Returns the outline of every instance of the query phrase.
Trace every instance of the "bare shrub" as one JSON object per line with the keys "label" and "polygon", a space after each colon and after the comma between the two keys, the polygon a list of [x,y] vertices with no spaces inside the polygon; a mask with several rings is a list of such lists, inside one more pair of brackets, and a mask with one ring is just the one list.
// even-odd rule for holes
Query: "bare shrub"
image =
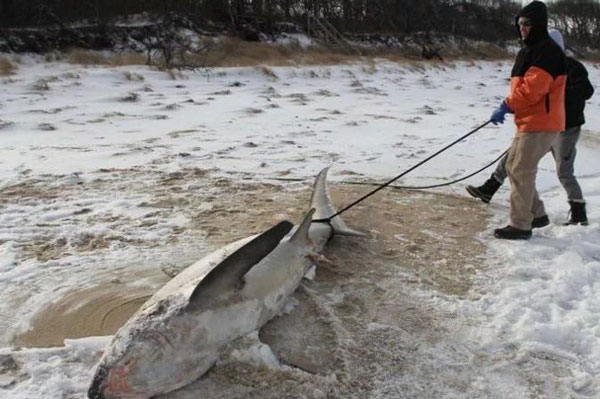
{"label": "bare shrub", "polygon": [[174,69],[170,68],[172,69],[167,69],[166,72],[170,79],[175,80],[179,80],[184,78],[184,77],[183,73],[179,70]]}
{"label": "bare shrub", "polygon": [[75,80],[81,79],[81,75],[78,74],[73,72],[65,72],[67,73],[63,73],[61,76],[66,79]]}
{"label": "bare shrub", "polygon": [[492,60],[509,58],[510,56],[507,50],[493,43],[485,42],[476,42],[472,43],[467,43],[463,48],[463,57],[466,56],[467,58],[480,59],[485,59]]}
{"label": "bare shrub", "polygon": [[33,89],[37,91],[46,91],[50,90],[49,80],[48,80],[44,78],[40,78],[42,79],[38,79],[33,85]]}
{"label": "bare shrub", "polygon": [[106,57],[103,53],[95,51],[83,50],[73,50],[67,54],[67,58],[68,62],[75,64],[88,65],[104,65],[108,64]]}
{"label": "bare shrub", "polygon": [[367,64],[362,68],[363,72],[370,75],[374,74],[378,71],[377,70],[375,63],[372,59],[368,59],[370,60],[367,60]]}
{"label": "bare shrub", "polygon": [[114,54],[110,56],[109,61],[110,65],[115,66],[138,65],[145,65],[146,59],[144,55],[140,53],[129,52],[125,53]]}
{"label": "bare shrub", "polygon": [[[592,52],[591,50],[587,57],[590,60],[596,61],[596,62],[600,61],[600,50],[593,50]],[[598,65],[600,64],[595,64],[595,67],[598,68]]]}
{"label": "bare shrub", "polygon": [[202,56],[206,67],[232,67],[255,66],[263,64],[273,66],[314,65],[329,65],[355,61],[357,57],[346,54],[334,47],[316,46],[304,48],[294,43],[284,45],[254,42],[246,42],[236,38],[223,38],[204,49]]}
{"label": "bare shrub", "polygon": [[279,78],[275,72],[273,72],[273,70],[265,66],[261,66],[257,68],[261,73],[270,78],[274,80],[276,80]]}
{"label": "bare shrub", "polygon": [[6,57],[0,57],[0,76],[6,76],[13,75],[16,71],[18,68],[16,64]]}
{"label": "bare shrub", "polygon": [[431,62],[418,61],[410,60],[412,61],[408,61],[404,62],[404,66],[411,72],[423,73],[426,71],[428,63],[430,63]]}
{"label": "bare shrub", "polygon": [[66,56],[67,62],[75,64],[88,65],[108,65],[113,66],[136,65],[145,65],[145,59],[143,55],[138,53],[129,53],[107,54],[99,51],[83,50],[71,50]]}
{"label": "bare shrub", "polygon": [[144,77],[141,75],[133,72],[127,71],[125,71],[124,74],[126,80],[131,81],[136,81],[140,82],[144,81]]}
{"label": "bare shrub", "polygon": [[57,52],[51,52],[44,54],[43,58],[45,62],[54,62],[61,61],[62,59],[62,54]]}
{"label": "bare shrub", "polygon": [[266,44],[267,43],[244,42],[239,39],[233,38],[224,38],[215,43],[210,47],[206,48],[204,57],[206,61],[206,66],[210,67],[219,66],[227,67],[232,66],[254,66],[259,64],[278,65],[294,65],[292,54],[281,46]]}

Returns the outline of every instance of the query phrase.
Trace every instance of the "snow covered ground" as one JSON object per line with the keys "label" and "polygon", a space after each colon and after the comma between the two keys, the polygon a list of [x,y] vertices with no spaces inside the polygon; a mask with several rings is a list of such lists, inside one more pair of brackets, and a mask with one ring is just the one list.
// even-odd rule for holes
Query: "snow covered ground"
{"label": "snow covered ground", "polygon": [[[485,121],[506,93],[511,62],[458,62],[451,64],[392,63],[382,62],[332,66],[234,68],[184,73],[176,79],[145,67],[84,67],[25,58],[16,75],[0,79],[0,394],[1,398],[82,398],[107,337],[87,337],[87,331],[112,331],[172,274],[226,241],[238,238],[224,233],[233,219],[252,231],[258,218],[271,222],[298,215],[297,203],[276,207],[280,200],[292,201],[298,187],[287,188],[283,179],[311,181],[321,168],[331,165],[330,180],[338,182],[356,180],[384,182]],[[550,155],[542,161],[537,185],[553,223],[525,242],[498,241],[491,237],[492,229],[506,224],[508,187],[504,186],[488,208],[492,216],[486,230],[472,234],[486,246],[483,261],[465,292],[454,294],[402,283],[417,278],[409,267],[385,282],[364,280],[371,286],[404,293],[437,314],[452,314],[433,343],[429,331],[410,338],[411,348],[378,347],[413,363],[396,373],[386,372],[376,358],[364,361],[377,378],[358,390],[366,397],[454,397],[459,398],[600,397],[600,160],[600,98],[598,94],[588,103],[586,123],[578,150],[577,171],[588,205],[589,227],[562,227],[569,210]],[[490,162],[508,147],[514,130],[510,119],[501,127],[488,126],[400,181],[407,185],[435,184],[460,177]],[[284,370],[261,343],[255,342],[224,357]],[[244,397],[249,392],[220,390],[217,377],[166,397],[183,398],[221,391],[221,397]],[[297,375],[295,381],[316,380],[315,388],[303,397],[336,397],[334,376]],[[465,197],[464,184],[481,184],[492,170],[440,191]],[[73,328],[53,326],[52,312],[61,312],[79,321]],[[377,319],[363,326],[369,334],[387,334],[392,324]],[[231,195],[244,207],[234,210],[218,205]],[[600,83],[600,67],[587,64],[592,84]],[[439,242],[452,238],[451,232],[427,231]],[[336,288],[328,300],[338,304],[348,294]],[[472,213],[483,207],[481,201],[467,200]],[[203,218],[214,218],[222,228],[207,227]],[[256,203],[264,193],[272,193],[268,203]],[[400,330],[381,341],[393,343]],[[343,336],[345,329],[334,327],[336,336]],[[430,217],[425,208],[420,218]]]}

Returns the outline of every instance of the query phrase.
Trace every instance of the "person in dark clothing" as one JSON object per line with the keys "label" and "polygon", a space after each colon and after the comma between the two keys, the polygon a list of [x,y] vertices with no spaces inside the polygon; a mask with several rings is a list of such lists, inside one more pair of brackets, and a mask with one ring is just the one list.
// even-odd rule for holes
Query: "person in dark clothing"
{"label": "person in dark clothing", "polygon": [[[570,218],[564,225],[588,225],[584,198],[580,187],[574,174],[574,163],[576,155],[576,146],[582,126],[585,122],[584,112],[585,102],[594,94],[594,89],[588,78],[588,73],[584,65],[571,57],[566,57],[567,77],[565,95],[566,128],[559,136],[558,140],[553,144],[551,151],[556,163],[557,174],[561,184],[565,189],[570,207]],[[467,186],[468,193],[474,197],[481,199],[484,203],[489,203],[493,196],[502,184],[507,176],[506,169],[506,154],[500,161],[496,169],[488,180],[481,186]],[[564,42],[562,36],[558,30],[553,30],[549,32],[552,39],[564,50]],[[539,227],[535,225],[531,227]]]}

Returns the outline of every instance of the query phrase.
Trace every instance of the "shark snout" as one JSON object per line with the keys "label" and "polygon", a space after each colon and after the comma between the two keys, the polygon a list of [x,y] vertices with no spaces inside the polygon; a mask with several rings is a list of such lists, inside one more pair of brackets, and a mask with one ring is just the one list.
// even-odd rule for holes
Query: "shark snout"
{"label": "shark snout", "polygon": [[93,379],[87,394],[89,399],[148,399],[151,395],[142,390],[132,388],[130,385],[132,376],[130,367],[137,362],[130,361],[125,364],[114,365],[110,366],[105,363],[100,364],[97,368]]}
{"label": "shark snout", "polygon": [[100,365],[97,369],[94,377],[87,394],[89,399],[106,399],[106,398],[103,392],[106,381],[108,374],[106,367]]}
{"label": "shark snout", "polygon": [[88,390],[88,398],[91,399],[106,399],[103,393],[99,390],[95,390],[93,386]]}

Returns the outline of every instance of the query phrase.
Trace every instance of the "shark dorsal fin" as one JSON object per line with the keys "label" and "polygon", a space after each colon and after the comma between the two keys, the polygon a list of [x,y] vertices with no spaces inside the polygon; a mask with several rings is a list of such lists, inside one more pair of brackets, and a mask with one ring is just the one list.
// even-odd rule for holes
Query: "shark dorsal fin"
{"label": "shark dorsal fin", "polygon": [[311,208],[307,213],[301,223],[296,230],[293,235],[290,239],[291,242],[295,242],[305,244],[311,243],[309,236],[309,231],[312,221],[313,214],[315,213],[315,209]]}
{"label": "shark dorsal fin", "polygon": [[288,221],[282,221],[275,226],[263,233],[259,235],[230,255],[210,271],[200,282],[195,288],[190,297],[186,310],[196,310],[209,308],[223,293],[237,289],[240,285],[243,277],[252,267],[258,263],[272,251],[292,228],[293,224]]}

